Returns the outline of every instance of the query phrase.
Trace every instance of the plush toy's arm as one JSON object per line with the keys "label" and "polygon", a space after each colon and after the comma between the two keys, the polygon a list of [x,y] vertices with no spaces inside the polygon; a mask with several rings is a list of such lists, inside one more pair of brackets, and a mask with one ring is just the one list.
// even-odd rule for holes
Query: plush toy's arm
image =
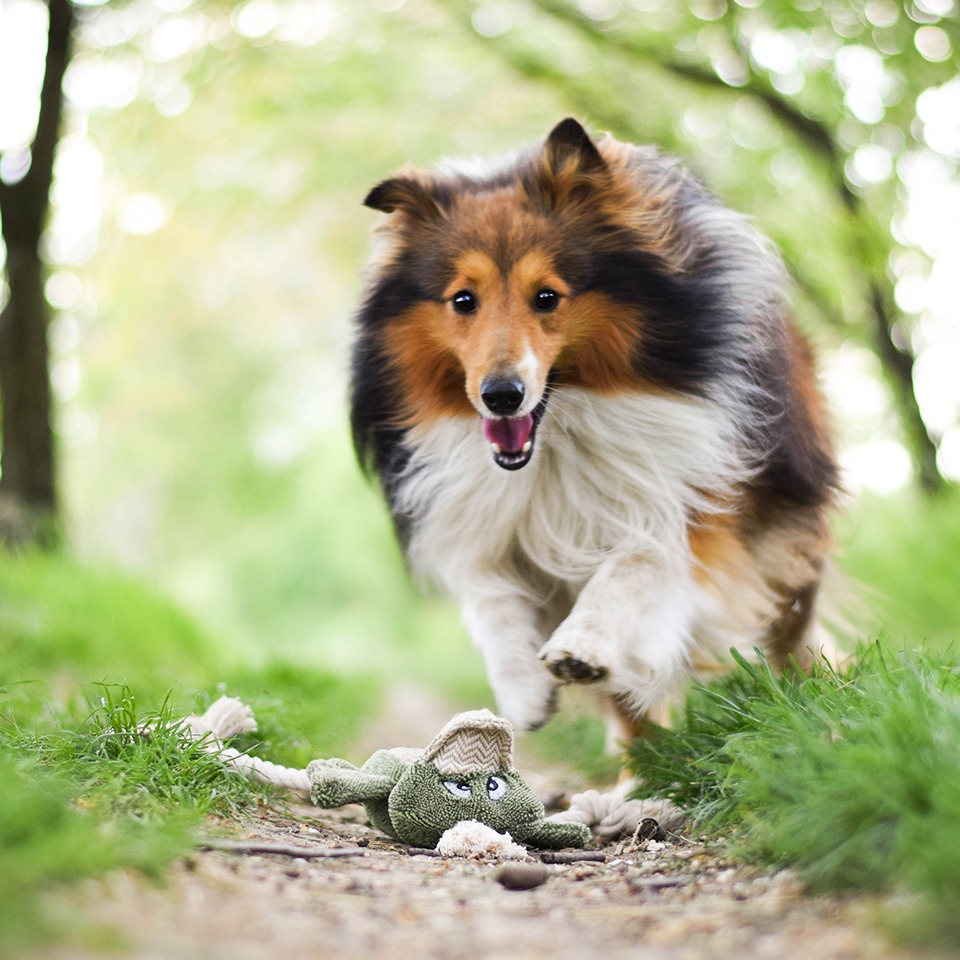
{"label": "plush toy's arm", "polygon": [[364,771],[344,760],[335,758],[330,760],[314,760],[307,766],[307,773],[311,783],[311,800],[315,805],[326,808],[336,807],[351,803],[363,803],[387,797],[394,786],[395,781],[386,776]]}
{"label": "plush toy's arm", "polygon": [[584,824],[575,822],[565,823],[546,820],[539,824],[531,833],[522,838],[525,843],[541,848],[558,849],[569,847],[580,848],[584,847],[591,839],[590,829]]}

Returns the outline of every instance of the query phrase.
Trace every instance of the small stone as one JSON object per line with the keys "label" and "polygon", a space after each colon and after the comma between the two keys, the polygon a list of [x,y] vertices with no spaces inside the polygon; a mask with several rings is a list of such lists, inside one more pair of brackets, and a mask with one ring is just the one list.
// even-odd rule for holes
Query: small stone
{"label": "small stone", "polygon": [[497,871],[495,878],[504,888],[511,890],[528,890],[542,885],[548,878],[548,868],[541,864],[510,863],[505,865]]}
{"label": "small stone", "polygon": [[636,833],[637,839],[643,841],[647,840],[658,841],[662,841],[666,840],[666,833],[656,819],[652,818],[644,818],[639,822]]}

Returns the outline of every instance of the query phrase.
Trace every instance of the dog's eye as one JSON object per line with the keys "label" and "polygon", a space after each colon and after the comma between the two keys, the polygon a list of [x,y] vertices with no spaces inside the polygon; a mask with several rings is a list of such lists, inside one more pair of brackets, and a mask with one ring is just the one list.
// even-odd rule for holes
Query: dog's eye
{"label": "dog's eye", "polygon": [[556,309],[560,302],[560,294],[549,288],[540,289],[534,296],[533,301],[533,308],[540,312],[550,312]]}
{"label": "dog's eye", "polygon": [[448,792],[457,799],[466,799],[470,797],[472,793],[471,786],[467,783],[463,783],[455,781],[443,781],[443,785]]}
{"label": "dog's eye", "polygon": [[490,776],[487,781],[486,787],[489,798],[498,803],[506,795],[508,788],[506,781],[502,778],[497,776]]}
{"label": "dog's eye", "polygon": [[476,296],[468,290],[462,290],[455,293],[451,300],[453,308],[458,314],[467,315],[474,313],[477,309],[478,303]]}

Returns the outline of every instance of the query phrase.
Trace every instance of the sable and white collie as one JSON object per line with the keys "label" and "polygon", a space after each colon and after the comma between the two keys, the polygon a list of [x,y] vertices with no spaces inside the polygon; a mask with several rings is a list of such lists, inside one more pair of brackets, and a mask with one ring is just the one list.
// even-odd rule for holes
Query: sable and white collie
{"label": "sable and white collie", "polygon": [[650,148],[591,138],[577,121],[566,118],[536,147],[489,166],[403,172],[373,188],[364,202],[389,215],[377,230],[357,320],[352,362],[352,431],[360,461],[380,479],[412,572],[442,585],[458,600],[469,632],[481,650],[500,712],[522,728],[536,728],[550,716],[560,684],[593,684],[638,731],[691,671],[729,661],[729,648],[763,649],[774,664],[806,659],[815,642],[814,606],[830,540],[825,515],[835,495],[836,467],[808,348],[788,323],[783,264],[767,242],[741,217],[724,207],[676,163]]}

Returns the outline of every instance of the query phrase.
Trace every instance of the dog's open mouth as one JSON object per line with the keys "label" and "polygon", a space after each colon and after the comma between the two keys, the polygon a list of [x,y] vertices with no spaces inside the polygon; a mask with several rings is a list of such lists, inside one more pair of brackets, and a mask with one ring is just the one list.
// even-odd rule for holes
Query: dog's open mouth
{"label": "dog's open mouth", "polygon": [[483,418],[482,423],[484,437],[488,442],[496,464],[505,470],[516,470],[525,466],[532,458],[537,428],[544,412],[546,401],[545,397],[532,413],[517,417]]}

